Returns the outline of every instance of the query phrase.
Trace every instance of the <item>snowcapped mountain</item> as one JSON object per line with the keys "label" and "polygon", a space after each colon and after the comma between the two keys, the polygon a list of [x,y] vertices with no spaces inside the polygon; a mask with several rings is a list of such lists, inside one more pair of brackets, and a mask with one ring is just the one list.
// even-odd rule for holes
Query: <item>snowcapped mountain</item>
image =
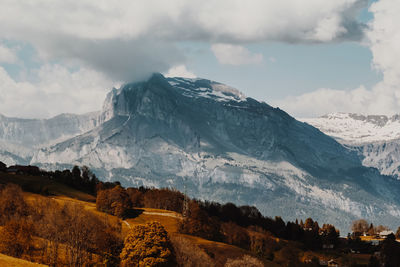
{"label": "snowcapped mountain", "polygon": [[11,118],[0,115],[0,156],[2,161],[9,165],[17,163],[26,164],[30,162],[35,150],[46,145],[57,143],[87,131],[99,125],[101,121],[99,112],[94,112],[82,115],[66,114],[62,114],[50,119],[27,119]]}
{"label": "snowcapped mountain", "polygon": [[255,205],[266,215],[272,216],[279,215],[291,220],[311,216],[322,223],[327,222],[337,225],[345,235],[352,220],[362,217],[377,223],[395,227],[400,217],[400,182],[381,175],[377,170],[362,166],[357,152],[346,148],[314,127],[296,120],[283,111],[245,96],[235,89],[219,83],[203,79],[166,78],[156,73],[148,81],[127,84],[118,89],[114,89],[108,94],[101,112],[95,120],[100,122],[85,132],[56,144],[44,147],[35,152],[30,163],[53,168],[78,164],[88,165],[101,177],[111,180],[118,180],[128,186],[143,186],[172,187],[183,190],[193,197],[218,201],[230,201],[239,204]]}
{"label": "snowcapped mountain", "polygon": [[383,174],[400,178],[400,115],[395,115],[390,117],[382,115],[372,115],[366,116],[358,114],[346,113],[333,113],[318,118],[300,119],[319,129],[323,132],[333,137],[339,142],[351,149],[357,151],[362,162],[365,166],[377,168]]}

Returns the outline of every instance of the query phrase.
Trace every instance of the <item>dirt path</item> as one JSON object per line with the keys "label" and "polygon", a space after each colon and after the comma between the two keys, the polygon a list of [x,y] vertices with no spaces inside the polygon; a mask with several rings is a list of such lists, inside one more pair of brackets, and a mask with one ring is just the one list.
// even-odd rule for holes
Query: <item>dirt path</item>
{"label": "dirt path", "polygon": [[124,223],[130,228],[131,228],[131,226],[127,221],[123,220]]}
{"label": "dirt path", "polygon": [[148,215],[163,216],[177,218],[177,219],[181,219],[182,221],[183,217],[182,216],[177,214],[171,213],[154,212],[145,211],[141,214]]}

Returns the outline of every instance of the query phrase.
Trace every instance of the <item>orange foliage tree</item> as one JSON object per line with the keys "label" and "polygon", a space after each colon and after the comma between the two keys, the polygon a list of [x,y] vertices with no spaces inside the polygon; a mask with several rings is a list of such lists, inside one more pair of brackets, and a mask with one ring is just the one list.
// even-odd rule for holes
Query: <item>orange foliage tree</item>
{"label": "orange foliage tree", "polygon": [[121,266],[174,266],[174,260],[172,246],[167,233],[163,226],[157,222],[152,222],[145,225],[140,225],[133,227],[125,239],[124,243],[124,247],[120,255],[121,261]]}

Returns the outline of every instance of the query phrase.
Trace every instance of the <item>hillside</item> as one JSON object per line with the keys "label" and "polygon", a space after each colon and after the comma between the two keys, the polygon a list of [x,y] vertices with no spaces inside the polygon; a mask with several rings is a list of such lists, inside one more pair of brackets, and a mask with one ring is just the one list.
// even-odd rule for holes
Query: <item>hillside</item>
{"label": "hillside", "polygon": [[[179,223],[182,219],[182,215],[178,213],[166,210],[150,208],[140,208],[138,216],[134,218],[123,219],[100,212],[96,208],[96,204],[92,201],[96,198],[86,193],[63,184],[48,180],[47,178],[41,176],[6,174],[0,172],[0,190],[2,184],[4,185],[11,182],[19,185],[28,192],[24,192],[24,199],[31,205],[37,205],[38,202],[55,202],[61,205],[77,205],[82,207],[89,212],[106,220],[113,224],[119,223],[121,226],[121,232],[124,237],[132,227],[139,225],[144,225],[153,221],[158,221],[164,226],[172,240],[177,240],[174,242],[186,242],[186,246],[190,246],[198,251],[197,253],[211,262],[216,266],[224,266],[227,259],[233,258],[237,258],[250,253],[237,247],[222,243],[206,240],[201,238],[178,233]],[[31,266],[28,264],[39,266],[43,266],[33,263],[31,263],[8,256],[0,254],[0,260],[1,266]],[[31,192],[43,192],[42,188],[47,188],[46,195],[37,194]],[[37,260],[37,256],[31,256],[33,260]],[[212,258],[210,258],[209,254],[212,254]],[[41,243],[40,238],[37,242]],[[38,240],[35,236],[34,240]],[[39,247],[39,244],[34,245]]]}
{"label": "hillside", "polygon": [[34,263],[24,260],[8,256],[0,253],[0,266],[5,267],[43,267],[47,265],[37,264],[39,263]]}
{"label": "hillside", "polygon": [[[65,210],[66,214],[61,216],[63,224],[69,220],[69,216],[78,216],[74,220],[78,224],[64,225],[58,231],[70,227],[94,227],[91,222],[109,227],[109,234],[116,235],[110,240],[122,240],[134,227],[145,226],[154,221],[158,221],[165,228],[172,243],[177,260],[184,266],[227,266],[228,262],[245,260],[258,261],[257,266],[262,266],[261,261],[266,266],[285,266],[290,263],[296,266],[314,266],[305,264],[308,261],[318,259],[323,261],[333,259],[340,262],[367,263],[373,252],[381,248],[355,242],[353,245],[347,241],[337,239],[337,249],[331,250],[325,250],[320,247],[316,246],[326,234],[330,226],[319,228],[318,224],[310,219],[305,220],[306,226],[311,221],[312,228],[319,229],[315,232],[300,224],[258,217],[256,209],[248,207],[236,207],[232,204],[204,203],[190,200],[189,217],[185,217],[179,212],[157,208],[143,207],[142,205],[174,208],[176,204],[183,205],[180,193],[176,191],[149,189],[122,188],[117,185],[113,185],[98,192],[96,204],[93,200],[94,196],[52,180],[49,184],[49,191],[44,195],[24,191],[23,196],[30,210],[44,214],[38,217],[33,213],[30,217],[40,219],[35,224],[41,227],[45,225],[40,220],[41,216],[48,217],[51,221],[57,218],[57,206]],[[28,191],[37,190],[37,184],[44,186],[48,181],[47,177],[27,175],[4,175],[0,174],[0,195],[3,194],[0,203],[0,210],[4,206],[4,194],[1,190],[1,184],[6,184],[11,179]],[[130,205],[134,205],[131,215],[113,215],[117,210],[118,205],[112,204],[113,209],[107,213],[102,212],[102,205],[99,199],[101,192],[114,198],[117,204],[124,203],[125,196],[130,198]],[[19,255],[33,261],[45,263],[39,253],[41,249],[52,235],[47,235],[35,226],[34,234],[31,243],[34,249],[28,254]],[[71,249],[66,241],[59,240],[57,262],[67,260],[63,254]],[[100,260],[102,253],[93,247],[90,258],[92,262]],[[343,252],[351,249],[358,249],[364,251],[359,255],[353,256]],[[238,208],[248,212],[248,217],[236,217],[241,215],[235,214]],[[220,225],[222,232],[209,235],[215,225]],[[0,257],[6,264],[13,264],[14,258]],[[202,237],[202,231],[198,232],[198,227],[209,229],[206,233],[207,238]],[[0,232],[9,227],[7,222],[5,226],[0,226]],[[96,233],[101,235],[106,234],[99,228]],[[217,214],[220,206],[225,214]],[[112,243],[108,243],[107,248],[113,248]],[[19,221],[26,221],[23,214]],[[100,189],[108,185],[100,183]],[[0,238],[0,252],[2,248],[2,238]],[[0,215],[0,223],[5,220]],[[250,220],[250,224],[246,224],[245,220]],[[267,233],[262,228],[272,231]],[[110,258],[114,263],[117,258]],[[329,233],[325,238],[331,238]],[[230,221],[223,221],[224,217]],[[126,206],[127,211],[131,208]],[[15,194],[17,200],[19,195]],[[77,208],[78,213],[74,213]]]}

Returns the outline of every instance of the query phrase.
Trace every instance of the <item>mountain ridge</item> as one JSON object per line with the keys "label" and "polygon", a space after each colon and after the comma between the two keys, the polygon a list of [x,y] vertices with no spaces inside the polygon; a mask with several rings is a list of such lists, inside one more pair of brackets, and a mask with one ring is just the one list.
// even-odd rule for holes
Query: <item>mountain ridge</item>
{"label": "mountain ridge", "polygon": [[339,142],[358,153],[360,159],[365,166],[377,168],[382,174],[392,176],[398,179],[400,175],[400,115],[387,116],[383,115],[364,115],[349,113],[333,113],[317,118],[299,119],[310,124],[336,139]]}
{"label": "mountain ridge", "polygon": [[393,225],[400,216],[400,189],[397,181],[380,175],[376,169],[363,167],[356,151],[347,149],[330,137],[308,124],[298,121],[278,108],[274,108],[265,103],[246,97],[234,88],[204,79],[165,78],[160,74],[155,74],[148,81],[126,84],[118,89],[113,89],[107,96],[100,116],[102,123],[83,133],[53,145],[42,148],[35,153],[30,163],[55,169],[62,165],[87,165],[106,180],[120,180],[123,185],[138,186],[172,187],[186,191],[192,197],[223,202],[232,202],[257,206],[263,214],[270,216],[281,215],[289,221],[308,216],[323,222],[335,223],[344,233],[352,220],[362,217],[380,224]]}

